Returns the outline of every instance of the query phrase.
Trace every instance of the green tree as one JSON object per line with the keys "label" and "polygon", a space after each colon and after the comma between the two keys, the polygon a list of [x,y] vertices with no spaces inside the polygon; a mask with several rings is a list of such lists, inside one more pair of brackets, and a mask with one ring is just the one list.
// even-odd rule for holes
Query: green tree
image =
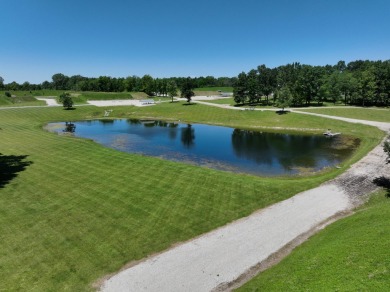
{"label": "green tree", "polygon": [[0,75],[0,89],[3,89],[4,87],[4,80]]}
{"label": "green tree", "polygon": [[233,95],[235,103],[240,104],[240,103],[244,104],[246,100],[247,96],[247,76],[245,72],[243,72],[239,74],[237,80],[234,85],[233,88]]}
{"label": "green tree", "polygon": [[367,71],[362,71],[358,78],[358,91],[362,101],[362,106],[365,106],[367,102],[371,103],[374,99],[377,87],[375,80],[375,76],[371,70],[365,70]]}
{"label": "green tree", "polygon": [[73,106],[73,101],[71,95],[68,93],[64,93],[62,94],[61,94],[59,99],[65,109],[71,109]]}
{"label": "green tree", "polygon": [[286,107],[292,106],[291,105],[293,100],[293,96],[291,92],[287,86],[282,88],[276,92],[277,97],[276,104],[277,107],[282,109],[282,112],[284,112]]}
{"label": "green tree", "polygon": [[323,73],[323,69],[319,66],[314,67],[309,65],[303,65],[299,72],[299,76],[297,80],[297,89],[298,93],[305,99],[306,105],[310,105],[311,100],[315,99],[319,92],[320,88],[322,84]]}
{"label": "green tree", "polygon": [[259,91],[259,86],[257,76],[257,70],[252,69],[247,75],[247,83],[246,81],[247,94],[249,101],[249,103],[253,103],[257,101],[258,102],[261,95]]}
{"label": "green tree", "polygon": [[192,96],[194,96],[195,95],[193,91],[194,86],[193,85],[192,81],[190,77],[187,77],[182,84],[181,89],[181,96],[182,98],[186,98],[188,103],[192,102],[191,101]]}
{"label": "green tree", "polygon": [[54,89],[61,90],[65,90],[67,89],[67,85],[69,78],[69,77],[61,73],[57,73],[52,76],[53,84]]}
{"label": "green tree", "polygon": [[339,87],[340,91],[344,97],[344,102],[346,106],[349,98],[349,102],[351,103],[353,98],[356,94],[357,88],[357,81],[353,74],[349,72],[344,72],[340,74],[339,79]]}
{"label": "green tree", "polygon": [[142,84],[142,90],[140,90],[146,93],[146,94],[150,96],[154,96],[155,94],[155,83],[153,79],[150,75],[146,74],[141,78]]}
{"label": "green tree", "polygon": [[266,103],[268,106],[269,102],[269,95],[275,91],[277,83],[276,76],[276,70],[271,69],[266,67],[265,65],[261,65],[260,67],[259,65],[257,69],[258,73],[258,83],[260,95],[264,95],[266,98]]}
{"label": "green tree", "polygon": [[327,99],[330,99],[334,104],[338,101],[339,101],[341,96],[340,83],[340,77],[341,73],[334,71],[331,75],[326,78],[324,84],[322,85],[326,86],[327,90]]}
{"label": "green tree", "polygon": [[176,84],[175,81],[172,80],[167,83],[167,88],[168,96],[172,99],[172,103],[174,98],[176,95],[177,97],[178,92],[177,94],[178,89]]}

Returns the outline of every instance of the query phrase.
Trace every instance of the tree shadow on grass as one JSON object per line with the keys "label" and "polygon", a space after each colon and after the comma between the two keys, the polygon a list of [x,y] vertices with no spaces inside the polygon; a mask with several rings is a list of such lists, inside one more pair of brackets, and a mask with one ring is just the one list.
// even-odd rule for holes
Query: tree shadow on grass
{"label": "tree shadow on grass", "polygon": [[32,162],[30,161],[25,161],[25,159],[29,156],[25,155],[18,156],[14,155],[9,155],[7,156],[0,153],[0,188],[2,188],[18,175],[16,174],[22,171],[24,171],[26,167],[32,164]]}
{"label": "tree shadow on grass", "polygon": [[384,176],[382,176],[375,178],[373,181],[373,183],[380,187],[384,188],[387,191],[386,196],[388,198],[390,198],[390,179]]}
{"label": "tree shadow on grass", "polygon": [[287,110],[278,110],[274,112],[279,115],[284,115],[289,113],[291,111]]}
{"label": "tree shadow on grass", "polygon": [[188,106],[197,105],[197,103],[183,103],[183,106]]}

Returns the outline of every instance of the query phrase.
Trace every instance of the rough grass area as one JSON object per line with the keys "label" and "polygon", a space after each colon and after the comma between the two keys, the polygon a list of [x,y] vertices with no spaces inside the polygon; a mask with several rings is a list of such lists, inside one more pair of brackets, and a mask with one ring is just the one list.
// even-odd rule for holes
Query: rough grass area
{"label": "rough grass area", "polygon": [[[147,98],[146,94],[142,92],[98,92],[76,91],[54,90],[38,90],[34,91],[9,91],[16,98],[6,98],[5,91],[0,91],[0,106],[13,105],[45,105],[45,102],[36,100],[35,97],[58,97],[65,92],[70,93],[75,104],[83,104],[87,103],[87,100],[104,100],[127,99],[138,99]],[[16,100],[18,102],[12,102],[12,100]],[[33,100],[35,104],[32,104]]]}
{"label": "rough grass area", "polygon": [[149,97],[146,93],[142,92],[130,92],[131,96],[135,99],[148,99]]}
{"label": "rough grass area", "polygon": [[11,93],[11,97],[6,96],[4,91],[0,91],[0,107],[9,106],[13,107],[16,106],[36,106],[43,105],[47,104],[43,101],[41,101],[37,100],[34,96],[28,93],[16,94],[14,93],[16,92],[9,92]]}
{"label": "rough grass area", "polygon": [[330,115],[356,119],[369,120],[383,122],[390,122],[390,108],[360,108],[352,107],[350,108],[315,108],[311,109],[299,110],[300,111],[310,112],[328,115]]}
{"label": "rough grass area", "polygon": [[331,225],[294,250],[291,255],[286,258],[276,266],[262,273],[242,287],[237,291],[366,291],[390,291],[390,252],[389,248],[390,236],[390,198],[385,196],[385,192],[381,191],[371,198],[369,202],[357,210],[355,214]]}
{"label": "rough grass area", "polygon": [[196,104],[187,106],[178,103],[163,103],[150,107],[115,107],[110,117],[129,118],[153,118],[217,124],[249,128],[286,127],[318,133],[329,127],[347,134],[352,134],[362,139],[361,147],[342,169],[332,169],[309,177],[267,178],[230,173],[121,152],[106,148],[89,140],[57,135],[42,129],[47,122],[102,118],[105,109],[91,106],[80,107],[69,112],[59,107],[19,109],[3,109],[0,113],[0,152],[5,158],[19,157],[19,167],[11,168],[4,164],[0,165],[0,172],[14,172],[14,176],[0,184],[0,291],[80,291],[91,290],[92,284],[103,276],[116,271],[129,262],[166,249],[175,243],[189,239],[251,213],[256,210],[313,187],[338,174],[350,163],[360,158],[381,140],[383,133],[374,128],[362,125],[358,127],[342,122],[295,114],[278,115],[274,113],[225,110]]}

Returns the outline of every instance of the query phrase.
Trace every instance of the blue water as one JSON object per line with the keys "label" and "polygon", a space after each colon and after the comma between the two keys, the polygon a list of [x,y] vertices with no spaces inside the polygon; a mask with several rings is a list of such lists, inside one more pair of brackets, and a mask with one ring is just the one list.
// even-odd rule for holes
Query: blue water
{"label": "blue water", "polygon": [[[268,176],[297,174],[303,172],[313,172],[340,164],[359,145],[357,140],[353,143],[353,147],[343,147],[341,137],[328,138],[321,135],[303,135],[272,133],[235,129],[226,127],[197,124],[172,123],[156,121],[125,120],[99,120],[74,122],[75,129],[67,128],[76,136],[91,139],[106,146],[122,151],[147,155],[175,161],[179,161],[222,170]],[[65,123],[53,123],[51,128],[59,133],[65,130]]]}

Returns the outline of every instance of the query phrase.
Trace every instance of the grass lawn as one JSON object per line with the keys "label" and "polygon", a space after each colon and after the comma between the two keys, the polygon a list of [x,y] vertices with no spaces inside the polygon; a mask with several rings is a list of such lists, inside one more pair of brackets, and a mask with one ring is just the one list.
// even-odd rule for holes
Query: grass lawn
{"label": "grass lawn", "polygon": [[[302,129],[307,132],[320,133],[329,128],[362,138],[361,146],[341,169],[332,169],[309,177],[269,178],[225,172],[121,152],[106,148],[89,140],[57,135],[41,129],[47,122],[102,118],[105,109],[91,106],[79,107],[75,110],[66,111],[59,107],[16,109],[4,109],[0,111],[0,161],[13,160],[13,167],[6,167],[2,164],[0,171],[9,171],[21,164],[20,160],[30,163],[22,172],[22,166],[14,179],[10,180],[0,175],[0,290],[56,291],[60,290],[77,291],[91,290],[92,285],[98,278],[118,270],[128,262],[165,249],[180,241],[184,241],[249,214],[256,210],[313,187],[341,173],[351,163],[359,159],[381,140],[383,133],[375,128],[361,125],[357,126],[342,122],[296,114],[277,115],[271,112],[254,112],[225,110],[196,104],[192,105],[177,103],[163,103],[149,107],[115,107],[110,117],[127,118],[153,118],[215,124],[257,129],[271,127],[289,127],[290,131]],[[10,156],[26,156],[23,160]]]}
{"label": "grass lawn", "polygon": [[390,122],[390,108],[313,108],[311,109],[299,110],[301,111],[310,112],[329,115],[338,116],[357,119],[368,120],[383,122]]}
{"label": "grass lawn", "polygon": [[194,91],[211,91],[218,92],[219,90],[223,92],[233,92],[233,87],[202,87],[200,88],[195,88]]}
{"label": "grass lawn", "polygon": [[381,191],[371,198],[369,202],[357,210],[355,214],[351,216],[334,223],[314,236],[308,241],[297,248],[279,264],[265,271],[242,287],[237,291],[390,291],[390,252],[389,248],[390,236],[390,198],[385,196],[385,191]]}
{"label": "grass lawn", "polygon": [[234,106],[235,104],[234,100],[231,96],[231,98],[225,98],[214,100],[206,101],[208,102],[218,104],[224,104]]}
{"label": "grass lawn", "polygon": [[202,88],[196,88],[193,90],[196,96],[218,96],[222,93],[220,92],[232,92],[234,88],[230,87],[204,87]]}

